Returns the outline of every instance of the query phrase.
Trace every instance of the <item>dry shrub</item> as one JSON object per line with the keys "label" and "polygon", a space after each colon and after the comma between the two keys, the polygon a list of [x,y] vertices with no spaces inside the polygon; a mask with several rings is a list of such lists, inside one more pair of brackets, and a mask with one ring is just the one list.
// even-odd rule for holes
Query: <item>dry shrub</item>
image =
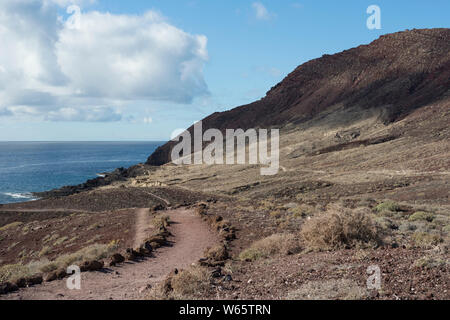
{"label": "dry shrub", "polygon": [[173,292],[172,293],[173,297],[176,298],[181,299],[201,297],[208,292],[210,288],[211,276],[210,272],[206,268],[198,267],[194,267],[180,272],[172,278],[171,284]]}
{"label": "dry shrub", "polygon": [[155,228],[162,229],[166,228],[171,225],[170,217],[165,215],[160,216],[156,217],[155,217],[152,222],[152,224]]}
{"label": "dry shrub", "polygon": [[420,232],[416,232],[412,235],[412,239],[415,245],[419,247],[425,248],[429,248],[437,245],[443,242],[443,238],[438,234],[434,233]]}
{"label": "dry shrub", "polygon": [[270,236],[262,239],[255,242],[247,249],[241,252],[239,256],[240,260],[248,261],[252,261],[257,260],[261,258],[266,258],[278,254],[290,254],[299,252],[300,250],[299,242],[293,234],[274,234]]}
{"label": "dry shrub", "polygon": [[331,250],[356,247],[363,247],[369,245],[374,245],[380,241],[378,228],[368,214],[361,210],[352,210],[343,208],[329,210],[325,213],[306,221],[303,226],[301,232],[301,236],[307,249],[314,250]]}
{"label": "dry shrub", "polygon": [[432,222],[434,218],[435,218],[433,214],[431,213],[420,211],[418,211],[411,215],[408,219],[410,221],[423,221]]}
{"label": "dry shrub", "polygon": [[375,211],[379,213],[387,211],[393,212],[397,212],[398,211],[400,207],[396,202],[389,200],[379,204],[375,207]]}
{"label": "dry shrub", "polygon": [[176,273],[172,273],[159,285],[153,288],[149,298],[152,299],[170,299],[185,300],[202,299],[211,292],[211,283],[212,279],[211,274],[208,270],[209,269],[198,266],[193,266],[188,269],[180,271]]}
{"label": "dry shrub", "polygon": [[224,261],[228,259],[229,258],[229,254],[226,246],[222,244],[220,244],[208,249],[205,252],[205,256],[208,260],[213,261]]}
{"label": "dry shrub", "polygon": [[354,281],[347,279],[340,279],[338,280],[314,281],[308,282],[301,286],[300,288],[289,293],[287,297],[288,300],[362,300],[367,296],[367,292],[365,288],[361,287]]}

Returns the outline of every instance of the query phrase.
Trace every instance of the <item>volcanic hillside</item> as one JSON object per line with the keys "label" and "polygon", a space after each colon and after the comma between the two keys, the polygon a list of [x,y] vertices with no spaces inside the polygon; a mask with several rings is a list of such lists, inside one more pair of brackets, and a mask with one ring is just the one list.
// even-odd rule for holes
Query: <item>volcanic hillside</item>
{"label": "volcanic hillside", "polygon": [[[381,122],[387,124],[401,119],[414,110],[448,97],[448,92],[450,85],[450,29],[416,29],[382,36],[368,45],[364,45],[332,55],[325,55],[320,58],[312,60],[298,67],[281,82],[271,89],[263,99],[225,112],[212,114],[203,120],[203,131],[210,128],[227,129],[269,128],[274,126],[284,128],[301,125],[312,119],[316,119],[324,112],[338,109],[349,112],[344,120],[352,122],[352,118],[379,112]],[[157,149],[149,158],[146,164],[161,165],[170,161],[170,152],[175,142],[170,142]],[[351,111],[360,110],[356,115]],[[192,132],[193,127],[187,129]]]}

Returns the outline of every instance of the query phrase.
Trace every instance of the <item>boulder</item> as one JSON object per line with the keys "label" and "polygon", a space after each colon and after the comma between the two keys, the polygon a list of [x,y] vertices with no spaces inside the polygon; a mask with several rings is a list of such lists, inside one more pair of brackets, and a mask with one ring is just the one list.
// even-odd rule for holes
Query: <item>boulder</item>
{"label": "boulder", "polygon": [[149,251],[150,254],[153,250],[153,247],[152,247],[150,242],[146,241],[143,245],[143,249],[144,248]]}
{"label": "boulder", "polygon": [[165,210],[165,206],[161,204],[160,204],[153,206],[151,209],[151,211],[160,211]]}
{"label": "boulder", "polygon": [[58,272],[55,271],[47,273],[44,277],[44,281],[46,282],[50,282],[54,281],[58,279],[57,273]]}
{"label": "boulder", "polygon": [[114,254],[111,258],[110,264],[108,265],[113,266],[114,266],[120,263],[123,263],[125,261],[125,257],[122,255],[118,253]]}
{"label": "boulder", "polygon": [[57,278],[58,279],[62,279],[66,277],[67,275],[67,273],[65,269],[63,268],[58,269],[55,273]]}
{"label": "boulder", "polygon": [[167,242],[166,237],[162,235],[158,234],[159,235],[155,235],[150,237],[145,241],[151,244],[152,243],[157,243],[161,246],[165,245]]}
{"label": "boulder", "polygon": [[21,278],[15,281],[15,285],[19,288],[25,288],[27,285],[27,280],[25,278]]}
{"label": "boulder", "polygon": [[128,248],[126,251],[126,259],[130,261],[138,261],[143,255],[139,252],[131,248]]}
{"label": "boulder", "polygon": [[143,246],[141,246],[141,247],[137,249],[137,252],[142,256],[147,256],[151,254],[151,251],[146,248]]}
{"label": "boulder", "polygon": [[81,272],[93,271],[97,271],[103,269],[104,265],[104,262],[102,261],[93,260],[91,261],[86,261],[82,264],[80,268]]}
{"label": "boulder", "polygon": [[0,284],[0,295],[2,294],[6,294],[17,291],[19,289],[17,285],[9,282],[5,282],[5,283]]}
{"label": "boulder", "polygon": [[27,286],[31,286],[35,285],[42,284],[43,280],[43,279],[42,275],[36,275],[26,278],[26,284]]}

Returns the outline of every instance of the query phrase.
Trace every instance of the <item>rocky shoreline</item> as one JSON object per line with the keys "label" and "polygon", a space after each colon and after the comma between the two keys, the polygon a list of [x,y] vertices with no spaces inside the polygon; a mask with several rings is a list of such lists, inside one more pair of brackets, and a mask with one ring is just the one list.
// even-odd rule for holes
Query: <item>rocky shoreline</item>
{"label": "rocky shoreline", "polygon": [[138,164],[129,168],[118,168],[112,172],[106,173],[101,173],[105,176],[100,176],[94,179],[90,179],[83,183],[78,185],[64,186],[63,187],[47,191],[39,192],[32,192],[32,195],[40,199],[44,199],[67,196],[83,192],[92,190],[96,188],[113,184],[114,182],[127,180],[129,178],[133,178],[143,174],[148,174],[157,167],[143,164]]}

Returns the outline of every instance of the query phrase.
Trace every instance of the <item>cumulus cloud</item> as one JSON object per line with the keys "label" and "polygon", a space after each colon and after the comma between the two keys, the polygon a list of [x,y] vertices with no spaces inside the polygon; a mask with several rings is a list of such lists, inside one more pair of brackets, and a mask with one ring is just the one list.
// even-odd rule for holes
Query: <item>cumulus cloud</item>
{"label": "cumulus cloud", "polygon": [[271,17],[271,15],[265,6],[260,2],[253,2],[252,5],[252,7],[254,11],[255,17],[260,20],[269,20]]}
{"label": "cumulus cloud", "polygon": [[112,106],[117,105],[125,106],[136,100],[142,101],[159,100],[188,104],[196,97],[205,95],[208,91],[203,75],[203,67],[208,58],[206,37],[187,33],[169,23],[158,13],[150,11],[142,15],[117,15],[95,11],[83,12],[72,8],[70,17],[64,21],[59,14],[62,6],[89,3],[93,0],[1,0],[0,10],[0,86],[0,116],[12,113],[16,115],[40,114],[46,119],[52,121],[119,121],[121,116]]}
{"label": "cumulus cloud", "polygon": [[51,111],[46,115],[46,119],[52,121],[65,121],[98,122],[108,122],[119,121],[122,119],[122,115],[113,109],[108,107],[94,107],[92,108],[61,108],[55,111]]}
{"label": "cumulus cloud", "polygon": [[11,111],[5,108],[0,108],[0,117],[5,116],[11,116],[13,115]]}

